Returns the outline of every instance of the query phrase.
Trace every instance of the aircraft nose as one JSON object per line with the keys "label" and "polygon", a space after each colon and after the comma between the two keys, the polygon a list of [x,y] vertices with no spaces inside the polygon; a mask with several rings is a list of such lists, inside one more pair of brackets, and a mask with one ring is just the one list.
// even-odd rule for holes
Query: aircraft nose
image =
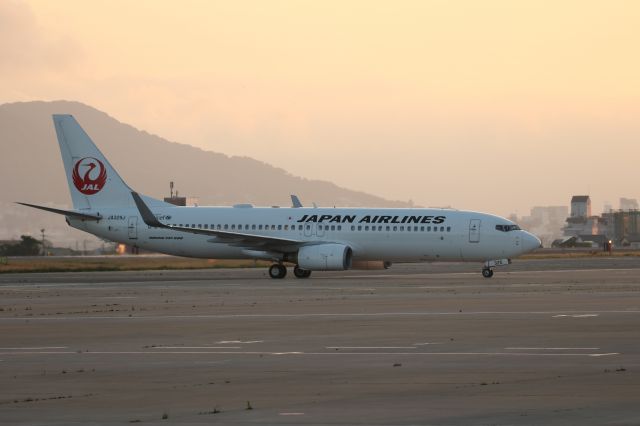
{"label": "aircraft nose", "polygon": [[530,233],[525,231],[522,240],[522,248],[524,252],[529,252],[541,247],[541,240],[537,237],[534,235]]}

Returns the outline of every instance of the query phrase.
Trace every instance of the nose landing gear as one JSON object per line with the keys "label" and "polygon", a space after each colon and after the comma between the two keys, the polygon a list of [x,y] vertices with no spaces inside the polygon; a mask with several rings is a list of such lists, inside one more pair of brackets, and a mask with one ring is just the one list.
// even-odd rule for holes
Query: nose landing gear
{"label": "nose landing gear", "polygon": [[493,270],[494,267],[503,266],[509,265],[511,263],[511,259],[500,259],[496,260],[490,260],[485,262],[482,270],[482,274],[484,278],[490,278],[494,275]]}
{"label": "nose landing gear", "polygon": [[492,269],[488,268],[483,268],[482,270],[482,274],[484,278],[491,278],[493,275],[494,274]]}

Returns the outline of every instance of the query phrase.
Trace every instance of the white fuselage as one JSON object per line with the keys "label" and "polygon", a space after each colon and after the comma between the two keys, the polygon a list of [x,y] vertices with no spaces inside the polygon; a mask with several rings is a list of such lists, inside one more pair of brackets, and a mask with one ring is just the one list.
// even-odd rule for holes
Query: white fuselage
{"label": "white fuselage", "polygon": [[[481,261],[515,257],[539,247],[539,240],[528,232],[517,229],[506,231],[497,229],[496,225],[514,225],[510,220],[484,213],[441,209],[311,208],[200,207],[170,207],[154,208],[155,215],[163,224],[200,229],[210,229],[317,243],[339,243],[352,247],[354,260],[414,261]],[[104,218],[98,222],[69,219],[71,226],[106,239],[139,247],[147,250],[180,256],[228,259],[259,258],[256,252],[210,236],[147,226],[136,208],[103,208],[93,212]]]}

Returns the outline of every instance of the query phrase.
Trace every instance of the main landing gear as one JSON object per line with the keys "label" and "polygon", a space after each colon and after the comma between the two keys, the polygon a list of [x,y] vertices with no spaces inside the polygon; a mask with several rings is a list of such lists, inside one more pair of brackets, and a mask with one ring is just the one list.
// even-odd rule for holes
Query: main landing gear
{"label": "main landing gear", "polygon": [[295,265],[293,272],[296,277],[301,279],[306,278],[307,278],[311,275],[311,271],[310,270],[306,270],[301,268],[297,265]]}
{"label": "main landing gear", "polygon": [[482,274],[484,278],[491,278],[494,274],[493,269],[494,267],[503,266],[509,265],[511,263],[511,259],[501,259],[497,260],[490,260],[485,262],[482,270]]}
{"label": "main landing gear", "polygon": [[[280,279],[285,278],[287,273],[287,269],[284,265],[279,263],[274,263],[276,264],[271,265],[269,269],[269,276],[273,279]],[[311,271],[303,269],[296,265],[293,270],[295,277],[300,279],[307,278],[311,275]]]}
{"label": "main landing gear", "polygon": [[281,279],[285,277],[287,273],[287,270],[285,266],[281,264],[274,264],[270,266],[269,270],[269,274],[272,279]]}

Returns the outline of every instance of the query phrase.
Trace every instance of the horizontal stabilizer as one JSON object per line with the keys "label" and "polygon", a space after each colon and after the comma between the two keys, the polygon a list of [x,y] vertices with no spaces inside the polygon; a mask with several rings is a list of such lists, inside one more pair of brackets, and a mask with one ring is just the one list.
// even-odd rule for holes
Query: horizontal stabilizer
{"label": "horizontal stabilizer", "polygon": [[72,211],[59,209],[26,203],[18,202],[16,203],[18,204],[50,212],[74,218],[85,220],[95,220],[97,221],[102,219],[102,217],[98,215],[94,215]]}

